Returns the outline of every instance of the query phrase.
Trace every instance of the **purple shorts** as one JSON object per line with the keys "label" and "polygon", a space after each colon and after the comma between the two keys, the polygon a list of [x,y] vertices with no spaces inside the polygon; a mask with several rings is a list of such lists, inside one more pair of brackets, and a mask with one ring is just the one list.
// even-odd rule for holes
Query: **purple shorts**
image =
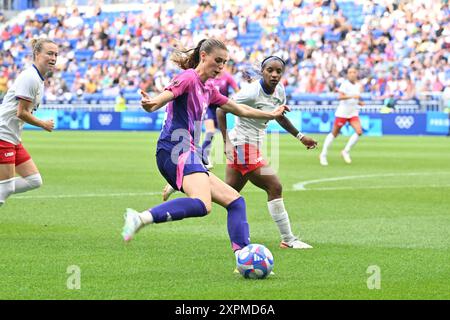
{"label": "purple shorts", "polygon": [[216,111],[219,106],[215,105],[210,105],[207,109],[206,114],[205,112],[204,120],[213,120],[216,128],[218,127]]}
{"label": "purple shorts", "polygon": [[171,154],[168,150],[161,149],[157,151],[156,157],[158,169],[166,180],[174,189],[182,191],[182,187],[183,177],[190,174],[197,172],[204,172],[209,175],[207,170],[202,161],[201,157],[198,153],[194,151],[190,151],[183,153],[180,155],[174,155],[175,159],[171,159]]}

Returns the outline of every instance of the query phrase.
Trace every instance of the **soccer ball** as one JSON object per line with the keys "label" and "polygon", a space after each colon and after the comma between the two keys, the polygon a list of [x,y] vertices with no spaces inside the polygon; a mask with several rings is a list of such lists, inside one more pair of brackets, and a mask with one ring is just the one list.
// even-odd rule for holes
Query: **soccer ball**
{"label": "soccer ball", "polygon": [[267,277],[271,272],[273,268],[274,264],[273,256],[269,249],[263,245],[259,244],[250,244],[242,249],[239,253],[237,257],[237,268],[241,275],[242,275],[246,278],[255,279],[263,279]]}

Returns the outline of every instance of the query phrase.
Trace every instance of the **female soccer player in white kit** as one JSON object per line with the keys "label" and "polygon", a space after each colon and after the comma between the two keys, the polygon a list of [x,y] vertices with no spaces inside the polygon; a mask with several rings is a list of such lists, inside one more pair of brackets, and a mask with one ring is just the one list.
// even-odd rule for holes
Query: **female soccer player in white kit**
{"label": "female soccer player in white kit", "polygon": [[[312,247],[298,239],[292,232],[288,214],[286,210],[282,196],[282,186],[278,177],[274,171],[263,158],[260,149],[263,142],[268,121],[264,120],[239,117],[236,126],[227,134],[226,115],[223,110],[217,110],[218,123],[224,140],[227,157],[231,161],[227,164],[226,173],[226,182],[236,190],[240,192],[248,181],[266,192],[268,197],[268,210],[279,230],[282,240],[280,244],[280,248],[306,249]],[[266,112],[272,111],[286,103],[286,95],[284,87],[280,82],[285,69],[285,62],[277,56],[268,56],[261,64],[262,78],[242,88],[235,96],[236,101]],[[308,150],[317,147],[317,142],[298,131],[284,115],[276,120],[284,129],[299,140]]]}
{"label": "female soccer player in white kit", "polygon": [[[12,194],[25,192],[42,186],[42,178],[35,164],[26,150],[22,145],[21,140],[22,129],[25,122],[42,128],[47,131],[51,132],[54,128],[54,124],[53,120],[41,120],[37,118],[32,114],[39,106],[43,97],[45,76],[54,69],[58,54],[58,47],[53,41],[46,39],[34,39],[32,42],[33,64],[20,73],[5,96],[0,107],[0,207],[4,204],[7,198]],[[21,177],[15,177],[16,173]]]}
{"label": "female soccer player in white kit", "polygon": [[355,132],[350,138],[341,154],[345,162],[349,164],[351,163],[350,152],[351,148],[355,145],[358,140],[360,135],[362,135],[362,129],[359,117],[359,112],[358,105],[363,105],[363,103],[360,96],[362,92],[362,86],[358,82],[358,71],[356,67],[350,66],[347,72],[347,77],[348,79],[343,82],[338,90],[340,103],[335,113],[335,121],[331,132],[326,137],[320,157],[320,164],[324,166],[328,165],[327,157],[328,149],[333,141],[338,135],[345,124],[349,122],[355,131]]}

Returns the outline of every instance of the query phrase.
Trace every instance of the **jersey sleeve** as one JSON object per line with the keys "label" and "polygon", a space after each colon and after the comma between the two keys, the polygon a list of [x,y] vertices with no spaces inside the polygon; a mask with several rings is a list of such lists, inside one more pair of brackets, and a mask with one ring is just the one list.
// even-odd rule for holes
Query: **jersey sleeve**
{"label": "jersey sleeve", "polygon": [[[258,94],[257,90],[257,86],[253,83],[246,86],[245,86],[239,91],[237,93],[234,97],[235,101],[238,103],[249,105],[254,105]],[[259,83],[256,84],[259,86]]]}
{"label": "jersey sleeve", "polygon": [[227,83],[232,87],[235,92],[237,92],[239,88],[239,87],[233,77],[229,74],[227,76]]}
{"label": "jersey sleeve", "polygon": [[169,84],[169,85],[164,88],[164,90],[166,90],[171,91],[174,95],[175,99],[176,98],[189,91],[191,86],[189,85],[194,82],[192,81],[194,76],[190,71],[184,71],[173,78]]}
{"label": "jersey sleeve", "polygon": [[227,103],[228,101],[228,97],[225,96],[220,93],[215,86],[211,86],[211,93],[210,104],[213,105],[217,105],[221,106]]}
{"label": "jersey sleeve", "polygon": [[16,83],[15,97],[19,99],[22,99],[31,102],[33,101],[37,94],[38,85],[34,79],[26,74],[22,74],[17,78]]}

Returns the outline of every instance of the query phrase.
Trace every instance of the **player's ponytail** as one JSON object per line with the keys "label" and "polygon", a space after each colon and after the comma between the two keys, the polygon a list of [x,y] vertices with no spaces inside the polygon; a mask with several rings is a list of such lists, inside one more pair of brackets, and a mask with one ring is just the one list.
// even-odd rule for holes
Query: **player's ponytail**
{"label": "player's ponytail", "polygon": [[227,47],[219,40],[211,38],[212,39],[204,39],[200,41],[196,47],[191,49],[187,50],[178,45],[175,49],[171,56],[171,60],[181,68],[185,70],[192,68],[196,68],[200,62],[200,52],[204,51],[209,54],[216,48],[220,49],[227,50]]}
{"label": "player's ponytail", "polygon": [[49,43],[56,44],[55,42],[49,39],[43,38],[35,38],[31,40],[31,45],[33,56],[33,60],[35,60],[37,54],[41,52],[43,48],[44,44]]}

